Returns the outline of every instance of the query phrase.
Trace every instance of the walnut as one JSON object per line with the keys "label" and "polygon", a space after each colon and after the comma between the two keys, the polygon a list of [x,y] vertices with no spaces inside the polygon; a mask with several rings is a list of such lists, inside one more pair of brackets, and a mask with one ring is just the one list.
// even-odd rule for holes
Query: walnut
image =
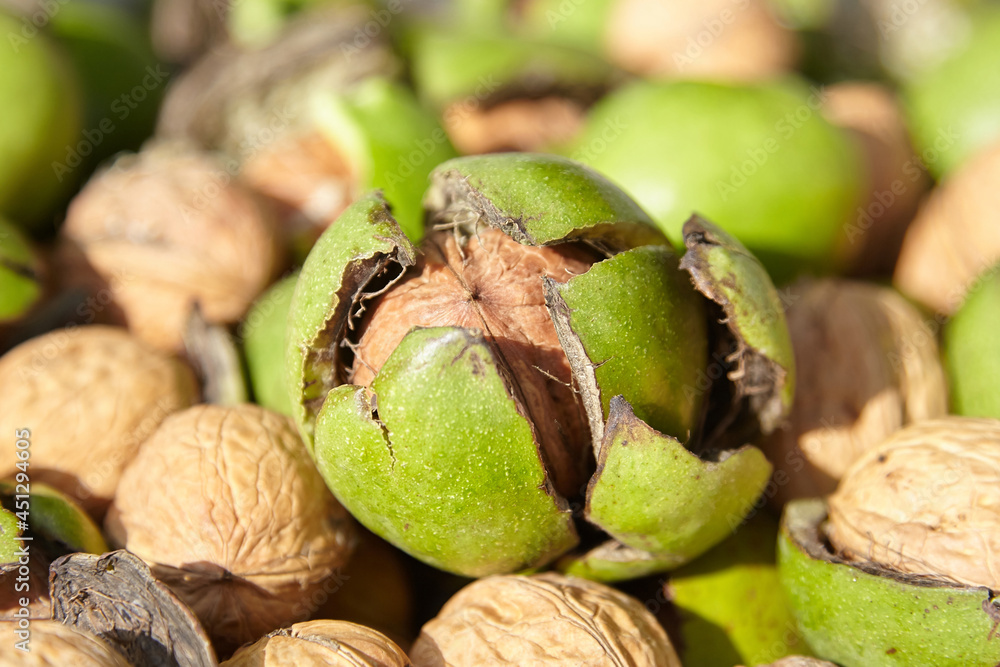
{"label": "walnut", "polygon": [[[11,434],[24,428],[30,431],[30,480],[45,482],[76,499],[93,517],[103,517],[123,470],[143,442],[169,414],[197,401],[197,385],[189,368],[140,342],[123,329],[95,325],[55,331],[27,341],[0,358],[0,383],[9,389],[0,394],[0,432]],[[0,478],[16,473],[15,438],[0,438]]]}
{"label": "walnut", "polygon": [[589,432],[583,407],[571,386],[571,370],[546,306],[541,277],[547,276],[560,283],[586,271],[597,258],[587,250],[569,245],[555,247],[522,245],[495,228],[479,231],[462,249],[450,232],[439,232],[428,237],[423,244],[424,251],[412,275],[396,285],[376,303],[364,324],[354,363],[353,383],[367,386],[388,357],[412,327],[453,326],[480,328],[496,343],[500,355],[507,361],[532,413],[542,447],[552,465],[556,488],[568,496],[576,493],[585,480],[583,476]]}
{"label": "walnut", "polygon": [[551,573],[532,576],[493,576],[470,584],[449,600],[435,619],[425,625],[410,654],[416,667],[452,665],[619,665],[680,667],[680,662],[664,630],[640,602],[621,592],[601,584]]}
{"label": "walnut", "polygon": [[890,569],[970,585],[1000,590],[1000,420],[951,417],[919,423],[898,432],[854,463],[829,501],[828,537],[836,550],[850,560],[870,561]]}
{"label": "walnut", "polygon": [[[657,77],[711,78],[733,80],[750,80],[770,77],[789,69],[796,57],[798,50],[793,32],[780,25],[764,0],[751,0],[735,3],[730,0],[711,0],[707,2],[662,2],[658,0],[618,0],[613,6],[604,35],[604,51],[612,62],[632,72]],[[709,25],[728,14],[728,22],[721,34],[712,34]],[[706,47],[705,35],[711,40]]]}
{"label": "walnut", "polygon": [[116,286],[112,295],[134,334],[162,349],[180,349],[183,329],[191,306],[196,300],[210,323],[237,322],[278,269],[278,248],[270,220],[251,194],[236,184],[228,166],[209,155],[171,144],[163,144],[134,155],[123,157],[93,178],[71,203],[62,233],[79,246],[99,275]]}
{"label": "walnut", "polygon": [[105,524],[111,541],[128,549],[150,564],[154,576],[168,584],[199,617],[221,654],[295,620],[304,600],[339,567],[343,566],[354,544],[354,528],[350,517],[328,491],[290,419],[254,405],[227,407],[202,404],[169,417],[147,441],[125,471]]}
{"label": "walnut", "polygon": [[846,230],[852,272],[859,275],[881,275],[891,273],[900,249],[907,226],[915,214],[918,201],[926,189],[929,180],[911,145],[903,112],[897,100],[887,88],[879,84],[867,82],[843,82],[824,88],[823,114],[829,121],[854,135],[863,151],[868,170],[868,199],[857,211]]}
{"label": "walnut", "polygon": [[223,662],[221,667],[289,667],[313,665],[328,665],[332,667],[409,667],[411,663],[404,652],[388,638],[380,633],[367,627],[344,621],[326,620],[317,620],[296,624],[269,634],[250,646],[242,648],[229,660]]}
{"label": "walnut", "polygon": [[921,209],[906,235],[896,268],[894,282],[903,293],[943,314],[953,314],[962,303],[966,292],[979,275],[1000,259],[1000,223],[996,195],[1000,182],[1000,141],[967,161],[933,192]]}
{"label": "walnut", "polygon": [[834,492],[838,480],[858,457],[906,424],[945,415],[947,411],[947,386],[934,334],[922,320],[918,311],[892,289],[849,281],[826,280],[800,284],[786,316],[796,359],[797,379],[795,398],[788,424],[763,442],[763,449],[778,471],[775,475],[776,501],[783,502],[793,498],[825,495]]}
{"label": "walnut", "polygon": [[28,630],[30,634],[25,644],[27,650],[21,650],[16,643],[21,641],[11,628],[16,628],[16,622],[2,622],[0,626],[7,626],[2,630],[5,640],[0,645],[0,665],[18,665],[22,667],[130,667],[129,663],[116,651],[95,636],[53,620],[32,620]]}

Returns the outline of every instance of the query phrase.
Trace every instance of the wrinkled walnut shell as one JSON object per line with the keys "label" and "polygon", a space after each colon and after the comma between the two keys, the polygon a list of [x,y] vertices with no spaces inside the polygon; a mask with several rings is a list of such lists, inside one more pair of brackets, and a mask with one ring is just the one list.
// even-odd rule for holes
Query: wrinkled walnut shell
{"label": "wrinkled walnut shell", "polygon": [[933,330],[929,329],[917,310],[892,289],[858,282],[827,280],[800,284],[786,316],[796,358],[797,378],[795,399],[788,423],[763,443],[763,449],[777,469],[775,501],[784,502],[793,498],[821,496],[832,493],[843,474],[856,459],[897,430],[910,423],[941,416],[947,413],[947,386]]}
{"label": "wrinkled walnut shell", "polygon": [[902,292],[940,313],[952,315],[962,303],[966,293],[979,275],[1000,259],[1000,209],[996,201],[996,193],[1000,185],[1000,143],[996,143],[970,159],[935,190],[924,204],[907,232],[895,271],[894,282]]}
{"label": "wrinkled walnut shell", "polygon": [[14,431],[30,429],[30,480],[44,482],[73,497],[91,516],[103,517],[123,470],[135,455],[139,447],[166,416],[195,402],[198,390],[191,371],[176,360],[141,343],[123,329],[103,326],[88,326],[55,331],[30,340],[0,358],[0,383],[7,388],[0,398],[0,430],[11,435],[0,440],[0,478],[17,473]]}
{"label": "wrinkled walnut shell", "polygon": [[4,623],[3,632],[5,639],[0,645],[0,665],[17,665],[21,667],[48,667],[52,666],[81,667],[131,667],[129,663],[116,651],[95,636],[53,620],[33,620],[30,624],[30,636],[26,652],[16,647],[16,642],[20,641],[13,633],[14,623]]}
{"label": "wrinkled walnut shell", "polygon": [[109,168],[94,177],[71,203],[62,233],[79,245],[90,264],[105,281],[114,282],[113,299],[123,312],[131,330],[142,339],[161,349],[180,349],[183,329],[195,300],[210,323],[231,323],[239,319],[277,271],[279,255],[271,220],[252,195],[236,183],[232,165],[217,161],[214,157],[177,145],[163,144],[134,155],[121,157]]}
{"label": "wrinkled walnut shell", "polygon": [[293,423],[287,418],[254,405],[228,407],[201,405],[169,417],[145,444],[124,474],[105,525],[110,538],[149,563],[155,577],[166,583],[199,617],[221,654],[296,620],[304,599],[345,562],[354,544],[354,527],[348,514],[330,494],[311,461]]}
{"label": "wrinkled walnut shell", "polygon": [[829,500],[828,538],[836,550],[849,559],[875,562],[889,569],[965,584],[1000,589],[1000,445],[1000,421],[949,416],[944,419],[925,421],[898,432],[854,464]]}
{"label": "wrinkled walnut shell", "polygon": [[242,648],[229,660],[222,663],[222,667],[293,667],[313,665],[328,665],[332,667],[410,667],[411,663],[403,650],[381,633],[366,627],[345,621],[327,620],[317,620],[295,624],[291,627],[272,632],[252,645]]}
{"label": "wrinkled walnut shell", "polygon": [[435,619],[425,625],[410,654],[416,667],[432,667],[448,665],[619,665],[680,667],[680,662],[663,628],[640,602],[621,592],[601,584],[551,573],[532,576],[493,576],[470,584],[449,600]]}

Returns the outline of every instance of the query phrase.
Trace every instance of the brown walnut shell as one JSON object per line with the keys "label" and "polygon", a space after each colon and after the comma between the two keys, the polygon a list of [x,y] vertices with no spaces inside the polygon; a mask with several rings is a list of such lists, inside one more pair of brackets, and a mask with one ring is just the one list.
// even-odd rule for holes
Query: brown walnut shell
{"label": "brown walnut shell", "polygon": [[786,315],[796,360],[797,380],[793,408],[787,424],[761,444],[775,468],[776,503],[793,499],[831,494],[848,467],[866,451],[880,444],[888,435],[912,422],[942,416],[947,413],[947,386],[934,334],[913,306],[890,288],[852,281],[827,280],[801,283],[792,292],[794,299]]}
{"label": "brown walnut shell", "polygon": [[168,584],[200,619],[221,654],[296,620],[302,601],[347,560],[355,541],[353,521],[324,485],[290,418],[253,405],[226,407],[201,404],[172,416],[148,439],[124,474],[105,526],[111,540],[147,561],[155,577]]}
{"label": "brown walnut shell", "polygon": [[89,262],[103,280],[115,280],[114,303],[121,309],[131,331],[159,349],[181,350],[183,330],[195,301],[209,323],[235,323],[267,285],[279,266],[279,248],[269,216],[251,193],[235,182],[235,164],[218,161],[211,155],[174,144],[162,144],[133,155],[121,157],[111,167],[97,174],[71,203],[62,233],[80,247]]}
{"label": "brown walnut shell", "polygon": [[437,617],[425,625],[411,652],[415,667],[434,667],[448,665],[559,665],[680,667],[680,662],[665,632],[655,618],[638,600],[603,584],[551,573],[532,576],[513,575],[488,577],[468,585],[446,603]]}
{"label": "brown walnut shell", "polygon": [[75,498],[90,515],[102,517],[113,496],[124,467],[133,459],[141,444],[168,415],[196,402],[198,390],[193,374],[184,364],[140,342],[123,329],[97,325],[58,330],[30,340],[0,357],[0,383],[7,388],[0,396],[0,429],[11,436],[0,439],[0,478],[17,473],[14,431],[30,429],[30,480],[46,483]]}
{"label": "brown walnut shell", "polygon": [[1000,420],[950,417],[918,423],[896,433],[855,463],[829,500],[828,538],[836,550],[848,559],[875,562],[889,569],[969,585],[1000,589]]}
{"label": "brown walnut shell", "polygon": [[942,314],[953,314],[962,303],[967,292],[978,276],[1000,259],[1000,142],[970,159],[934,191],[924,204],[907,232],[895,271],[894,280],[901,292]]}
{"label": "brown walnut shell", "polygon": [[383,634],[369,628],[346,621],[326,620],[318,620],[301,623],[270,633],[252,645],[242,648],[229,660],[222,663],[222,667],[410,667],[411,663],[404,651]]}
{"label": "brown walnut shell", "polygon": [[24,651],[17,647],[18,638],[13,633],[17,623],[12,621],[0,623],[0,631],[4,636],[4,641],[0,643],[0,665],[26,667],[130,667],[130,663],[115,650],[93,635],[53,620],[32,620],[30,624],[30,635]]}

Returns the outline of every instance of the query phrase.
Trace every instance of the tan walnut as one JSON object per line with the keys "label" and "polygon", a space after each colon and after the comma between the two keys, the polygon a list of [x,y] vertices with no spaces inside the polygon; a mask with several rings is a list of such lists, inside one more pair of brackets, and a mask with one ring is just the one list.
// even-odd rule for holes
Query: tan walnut
{"label": "tan walnut", "polygon": [[410,667],[411,663],[403,650],[383,634],[367,627],[346,621],[330,620],[317,620],[295,624],[290,627],[272,632],[252,645],[241,648],[231,659],[222,663],[222,667],[304,667],[322,665],[332,667]]}
{"label": "tan walnut", "polygon": [[0,395],[0,430],[11,437],[0,438],[0,478],[16,473],[15,430],[30,430],[30,480],[46,483],[73,497],[91,515],[101,519],[110,503],[123,469],[132,460],[140,445],[168,415],[197,401],[198,389],[193,375],[187,366],[139,341],[123,329],[97,325],[55,331],[27,341],[0,358],[0,385],[7,388]]}
{"label": "tan walnut", "polygon": [[179,349],[190,308],[197,302],[209,323],[229,323],[237,321],[277,271],[279,254],[272,223],[253,195],[234,182],[231,166],[208,154],[174,144],[160,144],[135,155],[122,156],[109,168],[95,175],[71,203],[63,230],[64,237],[77,244],[95,271],[106,281],[113,284],[112,296],[134,334],[163,349]]}
{"label": "tan walnut", "polygon": [[613,666],[626,664],[638,667],[680,667],[680,662],[664,630],[652,615],[638,600],[605,585],[552,573],[530,576],[509,575],[488,577],[468,585],[448,601],[437,616],[425,625],[411,652],[415,667],[432,667],[448,665],[568,665]]}
{"label": "tan walnut", "polygon": [[130,663],[120,654],[100,639],[88,633],[54,620],[32,620],[30,626],[30,638],[26,651],[17,648],[12,628],[16,625],[12,622],[3,622],[0,626],[6,640],[0,643],[0,665],[26,667],[130,667]]}
{"label": "tan walnut", "polygon": [[254,405],[227,407],[201,404],[172,416],[146,441],[124,474],[105,524],[110,540],[146,560],[155,576],[169,585],[200,619],[221,654],[310,614],[308,597],[335,569],[344,565],[355,542],[355,530],[351,518],[327,490],[290,419]]}
{"label": "tan walnut", "polygon": [[859,282],[833,280],[800,283],[791,289],[792,301],[787,314],[798,374],[793,410],[786,426],[773,433],[761,446],[776,468],[774,501],[781,503],[794,498],[821,496],[832,493],[843,474],[856,459],[897,430],[910,423],[944,415],[947,411],[947,387],[934,332],[922,319],[919,312],[893,289]]}
{"label": "tan walnut", "polygon": [[1000,420],[951,417],[918,423],[894,434],[854,464],[829,500],[828,536],[835,549],[847,559],[873,562],[891,570],[927,576],[951,582],[1000,590]]}

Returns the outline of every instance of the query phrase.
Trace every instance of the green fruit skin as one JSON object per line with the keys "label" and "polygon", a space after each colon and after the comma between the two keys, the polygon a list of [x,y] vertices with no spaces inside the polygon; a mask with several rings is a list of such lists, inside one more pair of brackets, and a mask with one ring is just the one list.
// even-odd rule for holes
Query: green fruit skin
{"label": "green fruit skin", "polygon": [[239,336],[242,340],[250,381],[256,401],[259,405],[288,416],[292,415],[291,401],[287,390],[285,362],[285,338],[288,316],[295,287],[298,277],[297,273],[281,280],[266,291],[251,308],[240,327]]}
{"label": "green fruit skin", "polygon": [[35,273],[38,267],[38,259],[29,244],[16,227],[0,218],[0,324],[20,318],[38,301],[42,293],[42,286]]}
{"label": "green fruit skin", "polygon": [[[88,156],[78,151],[85,165],[82,169],[86,173],[103,160],[123,150],[137,150],[154,129],[160,101],[168,83],[168,72],[156,59],[140,25],[127,13],[113,6],[84,0],[66,3],[50,20],[49,31],[69,57],[82,85],[85,104],[84,125]],[[63,156],[63,163],[69,163],[68,156]]]}
{"label": "green fruit skin", "polygon": [[758,513],[739,528],[736,533],[695,561],[673,572],[669,581],[670,599],[680,612],[684,663],[706,667],[730,667],[736,664],[755,665],[772,662],[789,655],[810,655],[809,650],[799,633],[779,580],[776,553],[778,522],[766,513]]}
{"label": "green fruit skin", "polygon": [[952,410],[955,414],[972,417],[987,417],[1000,419],[1000,387],[997,380],[1000,376],[1000,338],[997,334],[1000,329],[1000,265],[996,265],[982,276],[977,284],[969,293],[963,305],[946,326],[944,333],[944,351],[947,370],[949,375]]}
{"label": "green fruit skin", "polygon": [[22,35],[26,25],[35,29],[27,19],[22,20],[0,11],[0,35],[4,36],[0,49],[0,108],[0,196],[0,213],[22,227],[40,231],[53,209],[76,180],[71,173],[57,172],[56,166],[64,160],[67,150],[77,142],[82,121],[78,85],[69,66],[44,34]]}
{"label": "green fruit skin", "polygon": [[975,153],[1000,138],[1000,12],[1000,8],[986,7],[974,12],[971,17],[972,31],[963,48],[935,68],[909,83],[904,92],[913,138],[924,163],[933,175],[941,177],[953,171]]}
{"label": "green fruit skin", "polygon": [[845,249],[846,237],[843,228],[861,195],[864,176],[860,155],[848,136],[820,117],[821,91],[807,89],[803,83],[791,79],[768,83],[736,85],[694,82],[635,83],[607,97],[594,108],[579,139],[570,150],[571,156],[594,167],[626,190],[652,215],[666,235],[678,244],[683,224],[694,211],[736,236],[761,260],[776,282],[784,282],[802,270],[825,271],[835,267]]}
{"label": "green fruit skin", "polygon": [[[69,551],[101,554],[109,550],[108,546],[95,522],[71,498],[54,488],[40,482],[31,482],[30,487],[30,506],[28,510],[28,524],[32,532],[36,535],[62,546]],[[0,481],[0,495],[3,499],[4,505],[19,511],[15,503],[15,497],[20,491],[12,480]],[[0,542],[0,559],[2,559],[7,543],[6,536]],[[5,528],[5,518],[0,518],[0,527]],[[0,510],[1,515],[7,510]],[[31,542],[27,542],[30,548]]]}
{"label": "green fruit skin", "polygon": [[1000,645],[996,633],[1000,611],[989,589],[957,586],[915,578],[901,581],[884,575],[871,573],[841,561],[831,560],[829,551],[819,540],[819,527],[826,517],[826,503],[820,499],[797,500],[786,505],[778,546],[779,571],[782,583],[802,635],[817,656],[845,667],[993,667],[1000,662]]}

